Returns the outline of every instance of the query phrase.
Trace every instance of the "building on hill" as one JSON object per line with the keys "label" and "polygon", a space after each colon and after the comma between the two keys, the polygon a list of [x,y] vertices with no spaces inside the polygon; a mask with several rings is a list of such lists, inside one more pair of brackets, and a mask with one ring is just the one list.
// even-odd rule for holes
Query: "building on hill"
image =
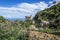
{"label": "building on hill", "polygon": [[[49,21],[41,20],[43,21],[40,21],[37,25],[38,30],[39,29],[42,28],[48,28],[49,24]],[[46,30],[47,30],[48,29],[46,29]]]}
{"label": "building on hill", "polygon": [[25,16],[25,20],[32,20],[32,15],[28,16]]}

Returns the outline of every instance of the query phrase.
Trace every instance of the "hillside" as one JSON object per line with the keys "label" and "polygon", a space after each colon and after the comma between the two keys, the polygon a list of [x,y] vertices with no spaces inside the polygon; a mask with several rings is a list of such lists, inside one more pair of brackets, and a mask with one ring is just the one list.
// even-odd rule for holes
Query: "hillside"
{"label": "hillside", "polygon": [[[35,15],[34,20],[38,20],[38,18],[40,18],[40,20],[42,19],[42,20],[58,19],[60,17],[60,3],[53,6],[44,10],[39,12],[37,12],[37,14]],[[40,17],[41,17],[41,18]]]}
{"label": "hillside", "polygon": [[55,27],[53,26],[58,27],[56,26],[60,27],[60,3],[59,3],[55,5],[53,5],[53,6],[42,11],[38,12],[37,13],[34,18],[35,21],[38,25],[41,21],[45,20],[43,21],[48,21],[49,23],[50,28],[51,27]]}
{"label": "hillside", "polygon": [[34,18],[34,20],[27,20],[23,21],[17,20],[10,21],[6,19],[2,16],[0,16],[0,40],[60,40],[60,4],[57,4],[53,6],[42,11],[38,12]]}

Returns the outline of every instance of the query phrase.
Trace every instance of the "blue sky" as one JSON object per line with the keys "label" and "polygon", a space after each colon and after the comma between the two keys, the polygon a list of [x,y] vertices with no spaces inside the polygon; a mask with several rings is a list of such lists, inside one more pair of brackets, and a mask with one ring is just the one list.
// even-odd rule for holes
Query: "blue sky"
{"label": "blue sky", "polygon": [[45,9],[46,8],[48,8],[48,5],[52,5],[52,2],[54,1],[59,2],[59,0],[4,0],[0,0],[0,15],[5,17],[6,18],[25,18],[23,17],[32,15],[33,18],[37,12]]}
{"label": "blue sky", "polygon": [[53,1],[51,0],[0,0],[0,6],[11,6],[22,3],[37,3],[41,1],[45,1],[47,4],[49,1]]}

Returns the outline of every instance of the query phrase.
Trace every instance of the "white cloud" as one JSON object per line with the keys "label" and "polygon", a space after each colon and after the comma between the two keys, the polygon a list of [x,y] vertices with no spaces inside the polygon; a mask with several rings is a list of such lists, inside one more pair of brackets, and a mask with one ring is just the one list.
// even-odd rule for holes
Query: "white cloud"
{"label": "white cloud", "polygon": [[51,4],[54,2],[52,1],[48,2]]}
{"label": "white cloud", "polygon": [[[60,0],[53,0],[49,2],[49,8],[52,6],[57,4],[60,3]],[[56,2],[54,5],[53,2]]]}
{"label": "white cloud", "polygon": [[55,1],[58,3],[60,2],[60,0],[52,0]]}
{"label": "white cloud", "polygon": [[35,3],[31,4],[27,3],[22,3],[12,7],[0,7],[0,15],[4,16],[6,18],[22,18],[26,16],[27,15],[33,15],[34,16],[35,15],[37,11],[43,10],[48,7],[48,6],[49,5],[44,2],[38,2],[40,3]]}

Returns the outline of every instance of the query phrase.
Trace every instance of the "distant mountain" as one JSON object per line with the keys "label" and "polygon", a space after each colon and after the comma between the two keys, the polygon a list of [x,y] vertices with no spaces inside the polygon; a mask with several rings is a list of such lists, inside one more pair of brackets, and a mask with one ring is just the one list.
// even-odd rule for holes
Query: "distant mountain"
{"label": "distant mountain", "polygon": [[24,21],[26,19],[24,18],[7,18],[7,20],[19,20]]}

